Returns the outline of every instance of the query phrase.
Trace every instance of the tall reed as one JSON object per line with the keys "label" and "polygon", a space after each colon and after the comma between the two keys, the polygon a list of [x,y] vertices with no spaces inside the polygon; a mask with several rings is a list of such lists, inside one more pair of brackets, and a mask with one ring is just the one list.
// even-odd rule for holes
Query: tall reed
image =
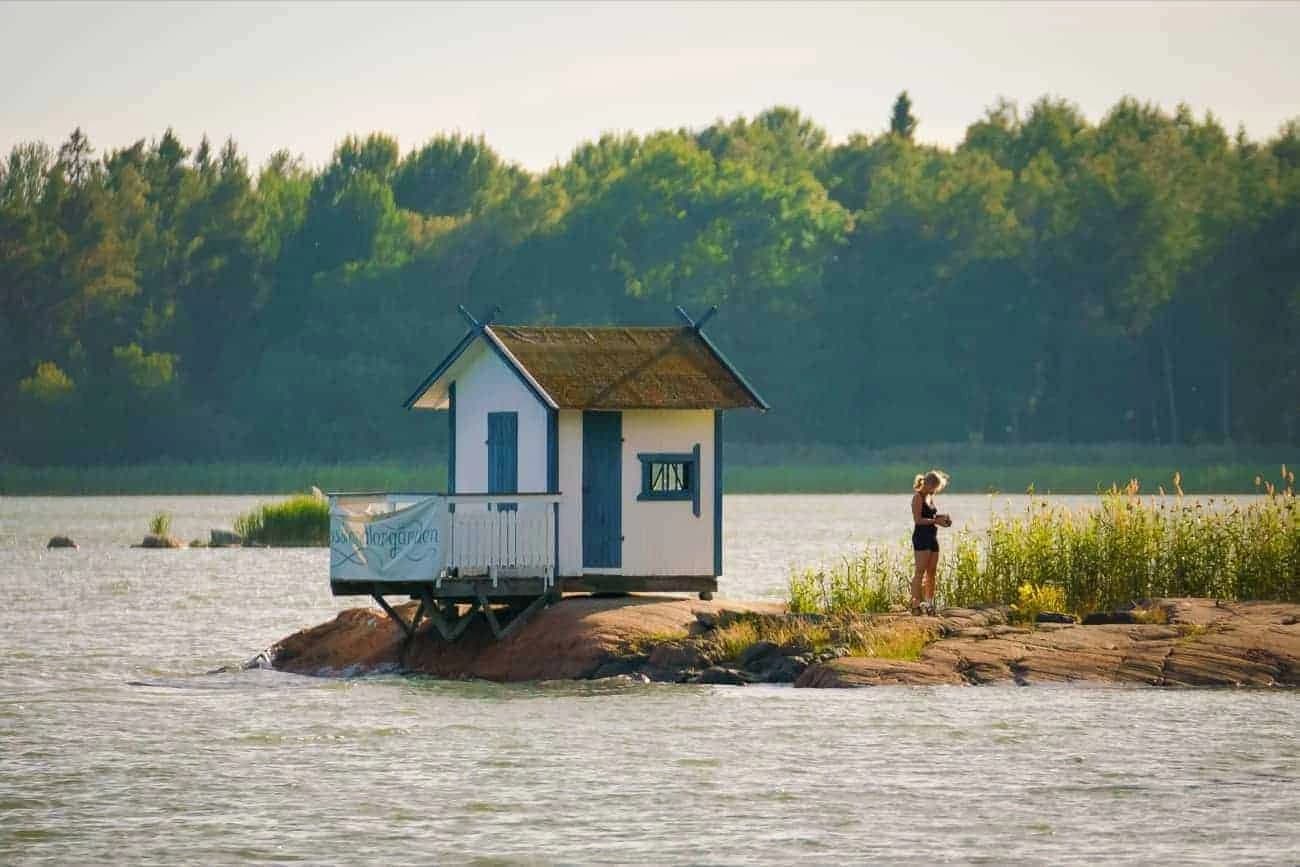
{"label": "tall reed", "polygon": [[[1281,486],[1256,480],[1262,499],[1244,504],[1231,499],[1201,502],[1184,499],[1180,475],[1173,476],[1173,493],[1143,497],[1136,479],[1100,495],[1096,506],[1071,509],[1031,495],[1022,514],[993,516],[982,538],[962,531],[945,549],[940,566],[939,596],[943,603],[960,606],[987,603],[1016,604],[1025,588],[1059,588],[1070,610],[1081,612],[1124,605],[1141,599],[1168,596],[1205,596],[1223,599],[1274,599],[1300,602],[1300,512],[1294,492],[1294,474],[1283,465]],[[829,568],[799,570],[790,577],[790,607],[797,612],[881,611],[907,602],[913,566],[911,546],[870,548]]]}
{"label": "tall reed", "polygon": [[154,514],[149,523],[149,534],[160,537],[167,537],[171,535],[172,517],[170,513],[165,511],[161,511]]}
{"label": "tall reed", "polygon": [[311,495],[299,495],[284,501],[263,505],[237,517],[233,524],[235,532],[242,536],[245,544],[279,547],[300,547],[329,546],[329,505],[324,498]]}

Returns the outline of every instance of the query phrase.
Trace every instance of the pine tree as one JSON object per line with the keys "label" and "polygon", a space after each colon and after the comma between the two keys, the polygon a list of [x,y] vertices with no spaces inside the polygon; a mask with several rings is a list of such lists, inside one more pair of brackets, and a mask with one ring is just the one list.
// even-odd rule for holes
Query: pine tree
{"label": "pine tree", "polygon": [[910,141],[917,126],[917,121],[911,111],[912,103],[906,89],[898,95],[894,103],[890,124],[890,133]]}

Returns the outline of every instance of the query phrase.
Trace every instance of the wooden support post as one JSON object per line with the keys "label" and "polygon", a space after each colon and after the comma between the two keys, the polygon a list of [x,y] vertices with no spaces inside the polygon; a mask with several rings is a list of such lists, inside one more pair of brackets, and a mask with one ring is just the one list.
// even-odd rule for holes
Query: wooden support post
{"label": "wooden support post", "polygon": [[[439,609],[429,586],[425,585],[420,588],[419,596],[420,598],[420,611],[432,622],[439,613]],[[435,627],[438,625],[435,621]]]}
{"label": "wooden support post", "polygon": [[466,629],[472,620],[478,605],[477,601],[470,603],[469,607],[465,614],[458,619],[450,630],[450,634],[446,636],[448,641],[453,641],[459,637]]}
{"label": "wooden support post", "polygon": [[423,606],[430,621],[445,640],[449,640],[450,631],[451,627],[444,618],[442,610],[437,601],[433,598],[431,589],[427,586],[422,586],[420,590]]}
{"label": "wooden support post", "polygon": [[539,611],[550,603],[550,594],[546,594],[536,598],[520,612],[512,618],[508,624],[497,635],[498,640],[503,640],[529,620]]}
{"label": "wooden support post", "polygon": [[408,639],[414,636],[414,630],[412,626],[408,625],[384,598],[380,593],[371,593],[372,597],[380,606],[385,611],[387,615],[399,625]]}
{"label": "wooden support post", "polygon": [[500,624],[491,608],[490,604],[484,594],[480,591],[478,595],[478,604],[482,611],[495,637],[499,639],[501,637],[502,631]]}

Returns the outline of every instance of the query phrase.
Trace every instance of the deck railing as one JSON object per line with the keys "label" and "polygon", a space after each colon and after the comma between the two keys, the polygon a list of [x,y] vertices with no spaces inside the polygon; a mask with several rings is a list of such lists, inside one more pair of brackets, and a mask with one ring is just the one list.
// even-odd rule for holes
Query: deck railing
{"label": "deck railing", "polygon": [[[443,579],[454,576],[459,579],[484,579],[495,585],[500,577],[541,577],[547,589],[554,587],[558,541],[558,506],[562,498],[559,493],[463,494],[447,495],[441,494],[369,492],[330,494],[331,501],[354,513],[362,512],[374,516],[381,516],[435,497],[443,503],[446,510],[444,563],[435,580],[435,586],[440,586]],[[388,580],[409,580],[395,574]]]}

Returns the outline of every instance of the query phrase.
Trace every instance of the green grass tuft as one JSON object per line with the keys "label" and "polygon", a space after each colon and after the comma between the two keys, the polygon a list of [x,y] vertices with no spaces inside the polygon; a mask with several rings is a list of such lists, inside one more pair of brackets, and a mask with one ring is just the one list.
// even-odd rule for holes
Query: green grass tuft
{"label": "green grass tuft", "polygon": [[936,630],[902,618],[891,622],[870,623],[864,628],[854,631],[848,646],[852,656],[911,661],[918,661],[925,646],[934,641],[939,636]]}
{"label": "green grass tuft", "polygon": [[244,544],[277,547],[323,547],[329,545],[329,506],[326,500],[310,495],[300,495],[281,502],[261,506],[239,516],[234,521],[234,531],[244,538]]}
{"label": "green grass tuft", "polygon": [[170,536],[172,525],[172,517],[170,513],[163,511],[159,511],[151,519],[149,525],[149,534],[164,538]]}

